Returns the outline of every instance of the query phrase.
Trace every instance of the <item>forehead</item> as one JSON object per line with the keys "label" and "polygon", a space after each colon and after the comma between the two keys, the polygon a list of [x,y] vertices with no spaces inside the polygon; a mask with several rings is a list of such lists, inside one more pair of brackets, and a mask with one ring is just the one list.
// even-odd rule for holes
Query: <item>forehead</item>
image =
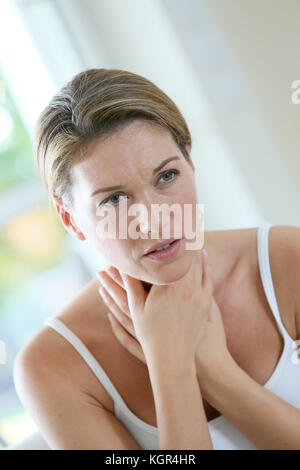
{"label": "forehead", "polygon": [[74,182],[82,186],[100,184],[106,185],[121,184],[123,183],[117,176],[128,176],[138,173],[141,177],[145,176],[164,159],[175,155],[179,156],[180,152],[172,136],[168,130],[154,124],[143,121],[136,121],[106,138],[101,138],[91,143],[87,149],[84,160],[75,164],[72,171]]}

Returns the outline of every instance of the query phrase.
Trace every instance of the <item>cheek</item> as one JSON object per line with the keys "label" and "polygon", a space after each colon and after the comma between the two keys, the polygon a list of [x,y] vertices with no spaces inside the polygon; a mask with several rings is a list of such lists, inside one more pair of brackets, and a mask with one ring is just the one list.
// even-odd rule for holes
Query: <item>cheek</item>
{"label": "cheek", "polygon": [[135,278],[140,279],[144,279],[145,275],[145,271],[143,266],[141,266],[139,261],[134,258],[132,242],[129,240],[103,240],[102,242],[98,242],[97,250],[101,255],[107,264],[107,266],[111,265],[118,269],[119,271],[124,272]]}
{"label": "cheek", "polygon": [[132,256],[131,245],[130,240],[114,240],[104,239],[100,240],[98,239],[94,244],[97,250],[105,260],[108,266],[110,264],[124,272],[128,272],[132,270],[133,261]]}
{"label": "cheek", "polygon": [[172,202],[175,202],[181,205],[183,210],[185,204],[196,204],[197,200],[197,193],[194,176],[190,176],[190,173],[185,173],[182,177],[174,187],[175,191],[172,195]]}
{"label": "cheek", "polygon": [[181,228],[183,234],[191,230],[195,231],[197,224],[197,214],[201,208],[200,206],[197,210],[197,196],[196,189],[192,181],[190,186],[186,184],[180,188],[180,190],[174,199],[172,203],[176,203],[180,205],[181,209],[180,211],[181,215],[177,221],[173,215],[175,225]]}

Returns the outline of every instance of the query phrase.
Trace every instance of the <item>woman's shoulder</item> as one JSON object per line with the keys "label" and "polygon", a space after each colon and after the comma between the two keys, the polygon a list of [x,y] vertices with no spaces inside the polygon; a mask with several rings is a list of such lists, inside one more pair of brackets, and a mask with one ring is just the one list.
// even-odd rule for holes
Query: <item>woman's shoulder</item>
{"label": "woman's shoulder", "polygon": [[[213,230],[206,231],[205,234],[204,239],[206,238],[216,249],[220,253],[228,252],[232,256],[240,257],[249,249],[249,245],[257,238],[257,234],[259,226],[254,227],[238,228],[229,229]],[[205,246],[205,240],[204,243]]]}
{"label": "woman's shoulder", "polygon": [[205,231],[205,237],[209,237],[215,241],[218,241],[218,244],[222,244],[222,242],[226,243],[234,241],[237,242],[237,248],[245,247],[245,242],[249,241],[251,237],[256,237],[259,226],[252,227],[247,227],[227,229],[213,230]]}
{"label": "woman's shoulder", "polygon": [[[282,321],[284,325],[291,337],[299,337],[299,332],[295,326],[297,322],[295,308],[293,290],[297,289],[294,283],[295,275],[294,271],[295,261],[295,243],[299,243],[299,238],[300,228],[295,226],[271,224],[268,235],[268,257],[274,290],[275,295]],[[236,245],[234,249],[240,260],[242,260],[241,265],[245,272],[249,270],[253,275],[256,283],[261,284],[261,277],[258,256],[258,230],[260,226],[251,228],[241,229],[219,232],[223,234],[224,240],[230,241],[230,246]],[[299,247],[298,252],[300,253]]]}
{"label": "woman's shoulder", "polygon": [[204,240],[204,245],[208,250],[209,261],[213,272],[214,284],[217,290],[224,290],[235,279],[245,275],[249,270],[253,271],[253,266],[256,256],[256,240],[258,227],[251,227],[247,228],[239,228],[216,230],[205,231]]}

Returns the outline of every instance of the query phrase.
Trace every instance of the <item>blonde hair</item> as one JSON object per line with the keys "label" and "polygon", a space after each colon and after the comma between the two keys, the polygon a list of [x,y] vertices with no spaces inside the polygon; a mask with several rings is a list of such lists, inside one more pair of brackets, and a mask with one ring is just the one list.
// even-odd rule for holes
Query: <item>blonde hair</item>
{"label": "blonde hair", "polygon": [[100,68],[86,70],[79,73],[55,94],[49,103],[40,115],[35,127],[35,156],[37,167],[42,179],[43,184],[49,196],[49,202],[52,203],[52,198],[56,198],[72,206],[73,202],[72,189],[72,168],[74,164],[84,158],[84,152],[88,145],[96,138],[109,136],[136,119],[143,119],[168,129],[185,158],[189,161],[190,157],[185,147],[187,145],[191,146],[191,136],[186,121],[173,101],[159,88],[155,84],[143,77],[125,70]]}

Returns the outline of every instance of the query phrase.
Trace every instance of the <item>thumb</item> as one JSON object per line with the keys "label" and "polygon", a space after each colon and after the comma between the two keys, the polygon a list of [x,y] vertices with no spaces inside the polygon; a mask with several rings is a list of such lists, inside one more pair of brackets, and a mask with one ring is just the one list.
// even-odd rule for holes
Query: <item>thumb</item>
{"label": "thumb", "polygon": [[121,276],[127,293],[128,303],[129,307],[134,309],[138,307],[143,309],[146,300],[147,294],[143,285],[140,280],[132,277],[131,276],[120,271]]}

